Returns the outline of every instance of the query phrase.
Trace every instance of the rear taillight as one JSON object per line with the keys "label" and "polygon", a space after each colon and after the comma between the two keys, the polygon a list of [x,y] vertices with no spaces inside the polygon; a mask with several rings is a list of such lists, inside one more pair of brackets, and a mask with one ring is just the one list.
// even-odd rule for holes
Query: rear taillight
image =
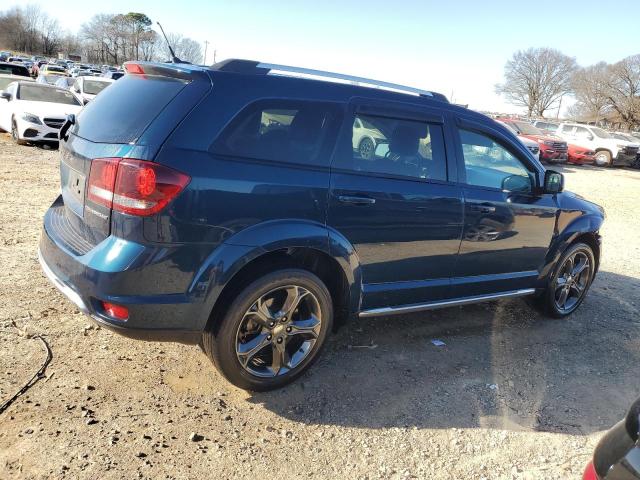
{"label": "rear taillight", "polygon": [[592,462],[590,462],[587,466],[584,472],[583,476],[583,480],[599,480],[599,478]]}
{"label": "rear taillight", "polygon": [[92,160],[87,193],[88,199],[93,202],[123,213],[140,216],[148,216],[157,213],[179,194],[190,181],[190,177],[165,166],[142,160],[113,158],[106,158]]}

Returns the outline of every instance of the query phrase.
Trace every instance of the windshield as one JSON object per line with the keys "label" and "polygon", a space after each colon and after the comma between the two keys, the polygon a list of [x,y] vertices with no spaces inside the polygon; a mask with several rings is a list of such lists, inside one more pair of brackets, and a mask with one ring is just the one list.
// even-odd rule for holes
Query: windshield
{"label": "windshield", "polygon": [[607,132],[597,127],[591,127],[592,132],[597,136],[601,138],[612,138],[612,136]]}
{"label": "windshield", "polygon": [[0,77],[0,90],[5,90],[10,83],[17,81],[15,80],[17,79],[13,78]]}
{"label": "windshield", "polygon": [[48,67],[47,65],[47,70],[51,72],[60,72],[64,73],[65,71],[64,67],[54,66],[49,65]]}
{"label": "windshield", "polygon": [[95,80],[85,80],[83,87],[84,93],[96,95],[106,88],[111,82],[107,82]]}
{"label": "windshield", "polygon": [[525,135],[544,135],[544,132],[537,128],[532,125],[525,122],[520,122],[517,121],[513,122],[521,133]]}
{"label": "windshield", "polygon": [[26,101],[34,101],[74,105],[81,105],[76,98],[71,92],[56,88],[51,88],[39,85],[28,85],[22,84],[19,89],[18,95],[18,99]]}

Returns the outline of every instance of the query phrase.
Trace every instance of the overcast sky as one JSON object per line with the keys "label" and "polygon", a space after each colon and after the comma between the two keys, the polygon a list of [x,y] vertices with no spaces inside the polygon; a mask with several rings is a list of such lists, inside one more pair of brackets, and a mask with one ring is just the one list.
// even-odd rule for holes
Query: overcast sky
{"label": "overcast sky", "polygon": [[290,1],[268,0],[183,0],[179,1],[141,0],[110,0],[106,2],[70,2],[55,0],[26,1],[0,0],[0,11],[15,5],[39,4],[68,30],[75,31],[95,13],[141,12],[162,23],[166,31],[178,32],[202,42],[210,41],[207,63],[212,63],[215,48],[218,60],[226,58],[245,58],[364,76],[441,92],[459,103],[467,103],[474,109],[501,111],[522,111],[507,104],[494,93],[494,84],[501,81],[504,64],[515,50],[545,46],[556,48],[573,57],[583,66],[600,61],[614,62],[630,55],[640,53],[640,0],[601,1],[567,0],[518,2],[501,0],[406,1],[402,0],[295,0]]}

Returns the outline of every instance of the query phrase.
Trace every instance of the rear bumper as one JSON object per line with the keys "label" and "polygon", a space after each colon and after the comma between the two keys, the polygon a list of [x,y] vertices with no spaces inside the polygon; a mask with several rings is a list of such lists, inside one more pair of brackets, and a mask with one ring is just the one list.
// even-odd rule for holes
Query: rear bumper
{"label": "rear bumper", "polygon": [[[38,251],[39,260],[43,271],[49,280],[81,311],[100,325],[128,337],[154,341],[171,341],[193,344],[199,343],[208,316],[204,310],[203,298],[185,293],[151,293],[149,289],[166,290],[167,286],[160,281],[162,276],[159,271],[172,266],[165,263],[167,257],[160,256],[156,248],[143,246],[112,237],[106,239],[85,255],[76,255],[66,248],[62,242],[57,243],[53,234],[46,230],[46,216]],[[129,309],[129,318],[125,322],[106,316],[101,307],[101,300],[125,306]],[[131,288],[131,284],[143,283],[147,284],[136,289]],[[140,294],[141,288],[145,288],[145,294]]]}

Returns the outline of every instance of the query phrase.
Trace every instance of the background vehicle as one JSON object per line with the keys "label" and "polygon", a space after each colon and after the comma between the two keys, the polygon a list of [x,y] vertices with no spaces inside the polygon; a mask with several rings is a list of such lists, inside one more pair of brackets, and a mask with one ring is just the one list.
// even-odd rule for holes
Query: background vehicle
{"label": "background vehicle", "polygon": [[121,71],[109,71],[103,74],[104,79],[105,78],[116,80],[122,77],[125,73]]}
{"label": "background vehicle", "polygon": [[104,78],[88,77],[77,77],[71,88],[71,89],[82,101],[85,105],[91,101],[102,91],[114,82],[114,80]]}
{"label": "background vehicle", "polygon": [[40,67],[39,74],[47,76],[68,76],[67,70],[63,66],[50,64],[47,64]]}
{"label": "background vehicle", "polygon": [[556,132],[561,122],[553,122],[546,120],[537,120],[533,122],[534,126],[539,129],[546,133],[550,134],[555,135]]}
{"label": "background vehicle", "polygon": [[36,80],[37,83],[47,85],[55,85],[57,81],[61,78],[64,78],[59,75],[48,75],[40,73]]}
{"label": "background vehicle", "polygon": [[638,152],[638,145],[629,141],[614,138],[612,135],[598,127],[582,124],[562,123],[558,130],[558,135],[573,143],[579,144],[591,150],[595,151],[595,163],[600,166],[613,166],[617,165],[628,166],[632,164],[635,160]]}
{"label": "background vehicle", "polygon": [[499,118],[500,121],[506,124],[514,130],[518,136],[522,136],[538,142],[540,149],[540,160],[544,162],[555,163],[565,163],[567,160],[568,147],[566,142],[557,136],[546,134],[541,130],[526,122],[507,118]]}
{"label": "background vehicle", "polygon": [[518,135],[515,128],[510,125],[512,124],[505,123],[499,120],[495,120],[500,124],[507,128],[517,135],[518,140],[522,142],[525,146],[535,157],[539,159],[540,153],[540,148],[538,142],[530,139],[524,136]]}
{"label": "background vehicle", "polygon": [[591,165],[595,163],[595,151],[591,150],[587,147],[585,147],[571,143],[568,143],[568,163],[579,165]]}
{"label": "background vehicle", "polygon": [[632,480],[640,478],[640,445],[638,441],[640,433],[640,398],[630,408],[625,419],[618,423],[602,437],[595,450],[593,461],[589,463],[584,473],[583,480]]}
{"label": "background vehicle", "polygon": [[0,95],[0,128],[6,131],[10,131],[14,140],[20,144],[27,142],[58,142],[58,132],[64,122],[66,115],[78,113],[82,107],[77,97],[69,91],[28,81],[21,81],[10,84]]}
{"label": "background vehicle", "polygon": [[[43,270],[76,305],[99,323],[129,336],[199,343],[225,377],[243,389],[262,390],[277,388],[294,380],[315,361],[331,330],[353,317],[384,316],[495,299],[534,295],[540,308],[556,318],[570,315],[581,303],[598,268],[603,209],[563,190],[563,175],[544,168],[511,132],[483,115],[448,103],[441,94],[352,77],[359,85],[335,83],[335,73],[312,72],[328,81],[295,78],[301,69],[234,60],[207,67],[183,64],[128,63],[128,74],[101,93],[76,116],[68,118],[61,132],[61,195],[47,212],[39,249]],[[370,158],[363,158],[355,140],[358,121],[380,141]]]}
{"label": "background vehicle", "polygon": [[54,85],[57,87],[71,90],[76,81],[76,79],[72,77],[57,77],[57,79]]}
{"label": "background vehicle", "polygon": [[0,62],[0,74],[6,74],[30,78],[30,75],[28,69],[22,65],[14,64],[10,63]]}

